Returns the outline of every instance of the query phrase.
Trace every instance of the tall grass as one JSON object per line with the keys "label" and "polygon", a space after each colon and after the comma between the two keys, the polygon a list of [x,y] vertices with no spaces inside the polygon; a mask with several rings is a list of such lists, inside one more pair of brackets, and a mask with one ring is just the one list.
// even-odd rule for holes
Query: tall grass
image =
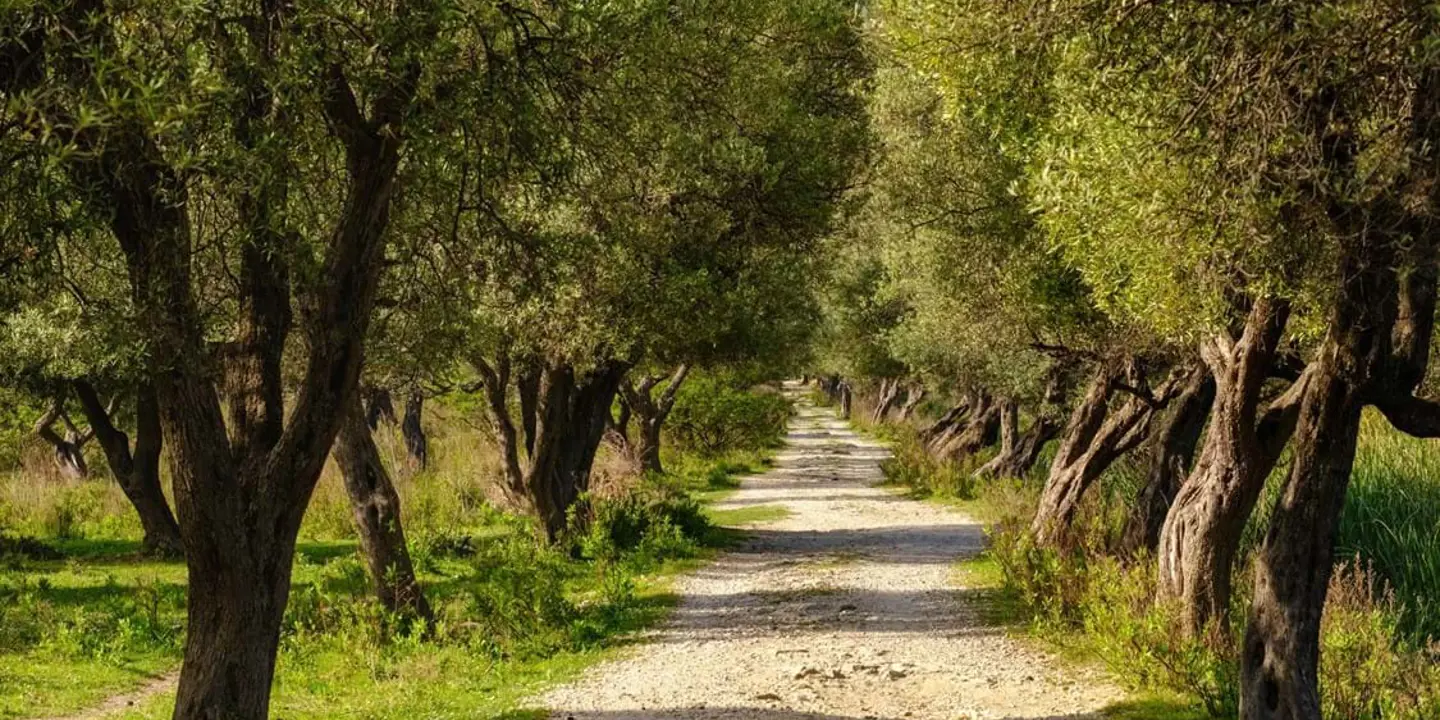
{"label": "tall grass", "polygon": [[1337,557],[1359,556],[1390,585],[1401,608],[1400,630],[1412,639],[1440,638],[1440,442],[1409,437],[1391,428],[1379,415],[1367,415],[1364,421],[1355,466],[1337,540]]}

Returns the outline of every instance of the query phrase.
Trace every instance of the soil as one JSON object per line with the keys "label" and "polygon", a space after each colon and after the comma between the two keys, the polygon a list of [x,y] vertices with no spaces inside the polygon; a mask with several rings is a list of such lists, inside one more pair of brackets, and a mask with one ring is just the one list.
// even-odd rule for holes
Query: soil
{"label": "soil", "polygon": [[785,388],[799,408],[773,470],[745,480],[737,493],[720,504],[721,509],[780,505],[791,511],[786,519],[747,527],[748,540],[676,585],[681,600],[671,618],[626,657],[596,666],[575,682],[536,699],[557,719],[598,720],[681,718],[824,719],[1043,720],[1099,718],[1098,711],[1125,695],[1097,672],[1069,667],[988,621],[989,591],[957,585],[953,564],[984,549],[982,526],[953,509],[907,499],[879,486],[886,447],[860,437],[829,408],[815,406],[798,383]]}

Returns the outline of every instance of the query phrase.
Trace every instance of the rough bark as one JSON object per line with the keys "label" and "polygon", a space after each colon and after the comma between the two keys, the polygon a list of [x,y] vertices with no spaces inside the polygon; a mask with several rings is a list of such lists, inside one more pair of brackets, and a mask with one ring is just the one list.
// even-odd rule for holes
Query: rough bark
{"label": "rough bark", "polygon": [[[89,471],[84,455],[83,448],[93,436],[93,428],[84,432],[80,431],[73,423],[65,410],[65,395],[62,390],[55,395],[49,408],[35,423],[34,432],[51,447],[55,466],[62,476],[71,479],[81,479],[88,477]],[[54,425],[60,421],[64,426],[63,435],[55,430]]]}
{"label": "rough bark", "polygon": [[[1229,604],[1233,564],[1245,526],[1279,453],[1270,454],[1260,434],[1258,411],[1263,386],[1271,370],[1288,317],[1289,307],[1282,301],[1262,298],[1254,300],[1238,341],[1221,335],[1201,345],[1201,356],[1214,377],[1216,391],[1200,457],[1180,489],[1163,524],[1157,555],[1161,597],[1180,599],[1186,631],[1198,636],[1210,622],[1224,619]],[[1275,427],[1266,434],[1288,435],[1287,427]]]}
{"label": "rough bark", "polygon": [[960,425],[953,426],[951,432],[936,440],[934,446],[938,457],[958,462],[967,458],[985,447],[995,443],[998,438],[1001,420],[1001,404],[985,393],[980,393],[975,409],[970,414],[968,422]]}
{"label": "rough bark", "polygon": [[[1255,559],[1253,595],[1241,658],[1241,715],[1244,720],[1312,720],[1320,718],[1318,675],[1320,625],[1333,565],[1333,547],[1353,466],[1363,407],[1372,402],[1402,431],[1431,438],[1440,427],[1440,406],[1412,396],[1426,374],[1433,331],[1437,271],[1433,233],[1424,231],[1429,221],[1397,224],[1402,230],[1391,237],[1365,212],[1343,205],[1330,213],[1348,240],[1340,265],[1341,286],[1323,345],[1311,369],[1296,423],[1292,464],[1273,511],[1267,533]],[[1440,69],[1430,72],[1417,101],[1433,118],[1425,140],[1431,148],[1440,132]],[[1402,263],[1413,268],[1402,277],[1395,270]],[[1432,204],[1438,191],[1430,185]]]}
{"label": "rough bark", "polygon": [[113,424],[109,408],[103,403],[89,381],[81,380],[74,383],[78,399],[89,424],[105,454],[112,474],[138,515],[143,529],[142,553],[177,557],[183,554],[183,545],[178,524],[168,504],[161,485],[160,468],[162,449],[162,435],[160,415],[154,390],[147,384],[139,385],[136,394],[136,428],[133,450],[129,437]]}
{"label": "rough bark", "polygon": [[364,392],[365,402],[366,423],[372,431],[377,429],[382,421],[392,425],[398,422],[391,392],[385,388],[370,388]]}
{"label": "rough bark", "polygon": [[[1085,397],[1073,412],[1063,440],[1051,467],[1031,529],[1039,543],[1056,546],[1066,541],[1086,491],[1109,466],[1144,440],[1151,417],[1171,400],[1179,383],[1174,372],[1152,393],[1146,389],[1143,376],[1132,360],[1119,364],[1102,364],[1097,370]],[[1124,399],[1114,411],[1109,408],[1111,395],[1123,384],[1128,386]]]}
{"label": "rough bark", "polygon": [[898,419],[903,422],[910,420],[913,416],[915,411],[926,396],[926,391],[923,386],[917,384],[910,387],[907,392],[906,399],[899,409]]}
{"label": "rough bark", "polygon": [[376,597],[386,609],[405,618],[418,619],[428,625],[433,622],[433,614],[414,572],[402,523],[400,498],[384,465],[357,395],[356,400],[345,413],[333,453],[342,473],[354,516],[361,549]]}
{"label": "rough bark", "polygon": [[900,382],[899,378],[882,379],[875,405],[872,409],[870,421],[877,424],[886,420],[893,409],[899,398]]}
{"label": "rough bark", "polygon": [[1000,469],[1012,463],[1015,455],[1020,451],[1021,441],[1019,426],[1019,403],[1014,397],[1002,397],[997,406],[997,413],[999,417],[999,426],[1000,448],[997,454],[989,461],[974,472],[975,476],[981,478],[997,475]]}
{"label": "rough bark", "polygon": [[926,448],[931,448],[934,442],[946,434],[966,417],[972,406],[970,399],[966,398],[956,405],[952,407],[943,415],[933,423],[923,429],[918,433],[917,438]]}
{"label": "rough bark", "polygon": [[688,364],[680,364],[670,376],[668,382],[658,396],[654,395],[654,391],[663,378],[654,375],[646,377],[636,384],[627,379],[619,387],[624,401],[623,405],[636,421],[636,431],[633,436],[627,435],[627,451],[645,473],[663,473],[660,451],[662,426],[673,408],[679,389],[686,379],[690,369]]}
{"label": "rough bark", "polygon": [[407,395],[401,429],[407,452],[407,465],[413,470],[424,470],[428,465],[428,439],[424,431],[422,422],[424,395],[418,388],[413,388]]}
{"label": "rough bark", "polygon": [[502,353],[494,362],[478,356],[470,360],[484,380],[489,408],[504,461],[507,494],[516,504],[525,506],[539,518],[546,539],[552,543],[564,536],[570,512],[580,495],[588,491],[591,468],[610,417],[611,407],[630,362],[611,359],[580,375],[567,363],[546,363],[540,377],[533,451],[522,461],[519,445],[521,440],[509,409],[508,394],[512,379],[511,360]]}
{"label": "rough bark", "polygon": [[851,417],[852,402],[853,398],[851,388],[848,382],[841,380],[838,386],[839,415],[840,419],[847,420]]}
{"label": "rough bark", "polygon": [[1182,382],[1182,389],[1170,409],[1156,424],[1147,442],[1149,455],[1147,475],[1126,522],[1122,538],[1122,552],[1130,557],[1143,552],[1154,553],[1158,547],[1161,530],[1172,503],[1189,472],[1215,396],[1215,383],[1210,370],[1201,363],[1196,363]]}

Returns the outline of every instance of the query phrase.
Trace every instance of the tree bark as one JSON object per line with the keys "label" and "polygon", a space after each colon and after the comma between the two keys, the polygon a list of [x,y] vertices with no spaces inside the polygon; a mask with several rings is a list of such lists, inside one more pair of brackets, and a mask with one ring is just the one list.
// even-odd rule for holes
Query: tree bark
{"label": "tree bark", "polygon": [[[1132,360],[1121,365],[1103,364],[1096,372],[1086,396],[1073,413],[1064,438],[1053,463],[1031,529],[1038,542],[1048,545],[1059,545],[1068,540],[1070,530],[1085,493],[1097,478],[1115,461],[1143,441],[1151,418],[1172,399],[1178,383],[1175,372],[1152,394],[1144,387],[1143,377]],[[1113,412],[1109,408],[1110,395],[1117,390],[1122,380],[1128,380],[1131,387],[1127,398]]]}
{"label": "tree bark", "polygon": [[1020,451],[1021,441],[1019,429],[1019,403],[1015,398],[1006,396],[1002,398],[998,404],[1000,448],[998,453],[989,461],[974,472],[975,477],[982,478],[997,475],[1000,469],[1012,463],[1015,455]]}
{"label": "tree bark", "polygon": [[603,361],[594,369],[578,377],[573,367],[565,363],[546,364],[540,376],[533,452],[522,461],[519,433],[509,411],[508,394],[512,374],[510,358],[502,352],[494,362],[475,355],[470,361],[483,378],[490,412],[504,460],[506,493],[517,505],[524,504],[541,521],[541,529],[549,543],[558,541],[566,530],[568,515],[582,493],[588,491],[591,468],[610,417],[611,407],[630,363],[618,360]]}
{"label": "tree bark", "polygon": [[[1186,632],[1198,637],[1210,622],[1225,618],[1230,600],[1232,566],[1246,524],[1285,438],[1280,436],[1274,454],[1267,451],[1268,442],[1262,440],[1257,420],[1258,404],[1290,312],[1285,302],[1261,297],[1253,301],[1240,338],[1234,342],[1222,335],[1202,345],[1201,354],[1215,380],[1216,392],[1200,458],[1179,491],[1164,521],[1158,547],[1160,596],[1181,600]],[[1288,427],[1265,431],[1288,437]]]}
{"label": "tree bark", "polygon": [[365,392],[366,402],[366,421],[368,426],[372,431],[377,429],[382,421],[392,425],[397,424],[397,418],[391,393],[387,388],[372,388]]}
{"label": "tree bark", "polygon": [[[63,477],[76,480],[88,477],[89,473],[88,465],[84,457],[83,448],[93,436],[90,432],[83,433],[74,426],[65,410],[65,395],[63,390],[57,393],[47,411],[35,422],[34,433],[52,447],[53,460],[57,469]],[[56,422],[63,422],[65,427],[64,434],[57,433],[53,427]]]}
{"label": "tree bark", "polygon": [[661,378],[657,376],[646,377],[637,385],[625,379],[619,387],[624,400],[623,404],[637,422],[637,431],[633,436],[627,435],[628,442],[627,451],[645,473],[663,473],[660,451],[662,426],[673,408],[679,389],[689,374],[689,364],[681,364],[671,375],[667,384],[658,397],[652,395]]}
{"label": "tree bark", "polygon": [[354,515],[362,552],[376,597],[386,609],[405,618],[418,619],[428,626],[433,622],[433,614],[414,572],[402,523],[400,498],[384,465],[357,397],[344,416],[333,453],[341,470]]}
{"label": "tree bark", "polygon": [[870,418],[872,423],[878,424],[886,420],[898,399],[900,382],[898,378],[882,380],[876,402]]}
{"label": "tree bark", "polygon": [[841,380],[838,385],[839,413],[840,419],[847,420],[851,418],[852,396],[852,391],[848,382]]}
{"label": "tree bark", "polygon": [[1215,382],[1210,370],[1201,363],[1196,363],[1183,381],[1183,387],[1172,408],[1156,425],[1148,441],[1149,467],[1146,478],[1127,519],[1122,538],[1122,553],[1132,556],[1142,552],[1154,553],[1158,547],[1161,530],[1172,503],[1188,474],[1215,395]]}
{"label": "tree bark", "polygon": [[[176,720],[262,720],[266,717],[281,624],[289,593],[296,534],[345,410],[357,391],[365,342],[384,258],[385,236],[403,140],[403,120],[412,104],[421,70],[405,48],[385,45],[371,50],[393,58],[391,84],[368,93],[369,117],[362,109],[340,63],[323,69],[321,111],[345,155],[344,198],[314,278],[306,357],[290,412],[271,400],[288,396],[269,359],[278,357],[286,343],[289,294],[280,295],[286,252],[259,257],[244,245],[263,235],[248,221],[242,229],[258,235],[242,241],[242,278],[230,300],[247,316],[230,351],[254,354],[243,384],[225,378],[233,366],[213,354],[192,273],[195,257],[189,212],[187,172],[171,166],[143,120],[120,113],[101,128],[75,132],[69,137],[81,150],[70,157],[68,169],[114,233],[125,258],[138,327],[147,342],[149,368],[173,473],[178,520],[189,574],[185,647],[174,710]],[[74,3],[55,19],[59,48],[57,72],[75,83],[91,82],[95,66],[115,53],[116,15],[93,11],[93,3]],[[265,3],[260,16],[243,18],[256,52],[235,54],[263,62],[286,29],[287,3]],[[392,40],[406,45],[427,42],[423,32]],[[251,275],[263,260],[275,266],[270,276]],[[223,406],[241,410],[230,427]],[[254,86],[234,95],[242,105]]]}
{"label": "tree bark", "polygon": [[980,401],[970,415],[969,421],[963,425],[954,426],[948,436],[942,436],[936,443],[937,455],[942,458],[957,462],[962,461],[985,447],[995,443],[998,438],[1001,420],[1001,403],[995,401],[987,394],[982,393]]}
{"label": "tree bark", "polygon": [[970,399],[966,398],[951,408],[936,421],[920,431],[916,436],[920,443],[933,452],[933,445],[966,417],[972,406]]}
{"label": "tree bark", "polygon": [[912,418],[915,411],[926,396],[926,391],[923,386],[916,384],[909,388],[905,401],[901,406],[898,417],[902,422],[908,421]]}
{"label": "tree bark", "polygon": [[407,452],[407,464],[414,470],[424,470],[428,465],[428,439],[423,429],[422,420],[424,397],[422,392],[417,388],[412,388],[407,395],[401,429]]}
{"label": "tree bark", "polygon": [[136,431],[133,451],[129,437],[113,424],[109,411],[88,381],[80,380],[74,383],[82,409],[92,430],[105,453],[112,474],[138,515],[143,530],[142,553],[177,557],[183,554],[183,546],[178,525],[167,502],[161,485],[160,470],[162,447],[162,434],[159,410],[153,388],[148,385],[140,385],[136,394]]}

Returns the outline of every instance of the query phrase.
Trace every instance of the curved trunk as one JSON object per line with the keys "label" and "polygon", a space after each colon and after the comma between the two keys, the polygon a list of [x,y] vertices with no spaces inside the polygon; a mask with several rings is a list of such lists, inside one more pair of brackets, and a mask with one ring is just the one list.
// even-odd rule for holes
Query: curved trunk
{"label": "curved trunk", "polygon": [[878,424],[886,420],[898,399],[899,395],[900,380],[896,378],[882,380],[879,393],[870,419],[872,423]]}
{"label": "curved trunk", "polygon": [[380,456],[358,399],[345,413],[334,449],[334,456],[341,470],[353,512],[361,548],[376,597],[387,610],[405,617],[420,619],[428,625],[433,622],[433,614],[414,572],[402,523],[400,499]]}
{"label": "curved trunk", "polygon": [[926,396],[926,392],[924,388],[917,384],[908,390],[905,402],[901,406],[898,417],[902,421],[909,421],[913,416],[915,411]]}
{"label": "curved trunk", "polygon": [[183,555],[183,546],[178,525],[162,490],[160,475],[162,436],[159,411],[153,387],[141,384],[136,394],[136,434],[133,451],[128,437],[112,424],[109,412],[92,386],[82,379],[74,383],[83,412],[104,452],[113,475],[139,517],[143,530],[142,553],[175,556]]}
{"label": "curved trunk", "polygon": [[1161,529],[1173,501],[1188,474],[1215,395],[1215,384],[1212,373],[1202,364],[1197,363],[1183,382],[1183,388],[1172,408],[1156,426],[1148,441],[1150,457],[1147,476],[1127,519],[1122,538],[1122,552],[1132,556],[1143,551],[1152,553],[1157,550]]}
{"label": "curved trunk", "polygon": [[952,432],[950,436],[937,442],[939,456],[957,462],[965,459],[987,446],[995,443],[999,435],[1002,411],[1002,403],[992,401],[987,395],[982,403],[984,407],[978,407],[971,415],[970,421],[963,426],[957,426],[958,432]]}
{"label": "curved trunk", "polygon": [[1005,467],[1014,462],[1014,457],[1021,449],[1019,426],[1018,402],[1013,397],[1004,397],[998,404],[1000,450],[992,459],[975,471],[974,476],[983,478],[999,474],[1000,468]]}
{"label": "curved trunk", "polygon": [[633,437],[626,435],[627,443],[625,449],[644,473],[660,473],[664,472],[661,461],[661,430],[676,401],[678,391],[685,381],[689,372],[689,364],[680,364],[670,377],[665,387],[657,397],[653,393],[663,377],[655,375],[644,378],[638,386],[626,379],[618,387],[623,401],[622,409],[637,420],[637,431]]}
{"label": "curved trunk", "polygon": [[628,366],[620,361],[611,361],[577,379],[573,369],[567,366],[547,368],[541,382],[536,449],[527,473],[526,484],[548,540],[555,543],[562,536],[567,526],[568,514],[581,494],[588,491],[591,468],[602,437],[614,398]]}
{"label": "curved trunk", "polygon": [[992,476],[1000,478],[1022,478],[1029,474],[1045,445],[1057,435],[1060,428],[1059,423],[1050,417],[1042,415],[1036,419],[1020,437],[1013,451],[1004,457],[996,456],[998,461],[990,470]]}
{"label": "curved trunk", "polygon": [[1178,384],[1177,375],[1174,371],[1152,396],[1143,388],[1143,379],[1131,362],[1126,370],[1132,385],[1126,400],[1114,411],[1109,411],[1109,397],[1121,380],[1114,367],[1103,367],[1098,370],[1084,399],[1074,412],[1064,440],[1052,465],[1031,530],[1039,543],[1051,545],[1061,544],[1067,538],[1085,493],[1095,480],[1118,459],[1144,440],[1151,417],[1171,400]]}
{"label": "curved trunk", "polygon": [[[1202,346],[1202,356],[1214,375],[1216,391],[1200,457],[1178,493],[1164,522],[1158,545],[1159,595],[1181,600],[1186,631],[1197,637],[1209,623],[1224,618],[1229,605],[1233,564],[1245,526],[1278,455],[1267,450],[1268,443],[1262,443],[1257,424],[1257,410],[1263,385],[1269,374],[1289,314],[1284,303],[1262,298],[1254,301],[1239,341],[1231,342],[1221,337]],[[1288,436],[1282,427],[1273,432]]]}
{"label": "curved trunk", "polygon": [[411,390],[407,396],[401,429],[407,451],[407,464],[414,470],[422,470],[428,466],[428,440],[423,430],[422,420],[424,397],[419,388]]}
{"label": "curved trunk", "polygon": [[933,444],[948,433],[959,423],[963,420],[971,406],[970,400],[966,399],[951,408],[936,421],[920,431],[917,435],[917,439],[928,448],[933,449]]}

